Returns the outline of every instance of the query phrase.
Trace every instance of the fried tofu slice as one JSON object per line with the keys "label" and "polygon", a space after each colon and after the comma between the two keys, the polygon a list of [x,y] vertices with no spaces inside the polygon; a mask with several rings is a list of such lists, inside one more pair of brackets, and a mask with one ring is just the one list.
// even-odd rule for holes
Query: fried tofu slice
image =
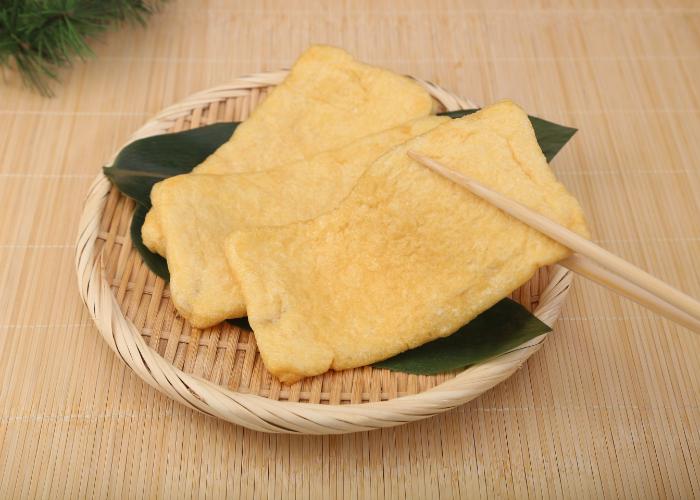
{"label": "fried tofu slice", "polygon": [[[300,56],[283,82],[272,90],[268,96],[238,128],[230,139],[193,171],[199,174],[224,174],[268,170],[275,167],[313,157],[320,152],[335,149],[350,143],[357,139],[430,114],[433,109],[433,102],[429,94],[415,81],[387,70],[361,63],[342,49],[329,46],[316,45],[311,47]],[[143,243],[150,249],[166,257],[166,243],[159,224],[157,211],[150,210],[142,228]]]}
{"label": "fried tofu slice", "polygon": [[242,287],[248,314],[266,368],[286,384],[333,369],[341,370],[370,364],[452,333],[527,281],[539,267],[557,262],[569,254],[567,249],[407,157],[408,149],[426,155],[551,218],[581,234],[588,235],[580,205],[556,179],[545,160],[525,111],[507,100],[488,107],[472,115],[446,123],[392,150],[372,164],[340,207],[313,220],[276,228],[260,228],[232,233],[226,243],[227,258]]}
{"label": "fried tofu slice", "polygon": [[297,160],[309,159],[320,152],[338,148],[364,136],[390,128],[431,113],[434,104],[429,94],[415,81],[387,70],[361,63],[343,50],[335,47],[317,45],[309,48],[298,59],[287,76],[236,130],[232,138],[195,169],[196,173],[228,173],[265,170]]}
{"label": "fried tofu slice", "polygon": [[155,185],[150,196],[159,216],[159,222],[164,238],[170,276],[171,297],[177,310],[195,327],[206,328],[229,318],[245,316],[246,308],[241,290],[226,261],[224,250],[224,240],[233,230],[268,225],[279,225],[309,219],[333,208],[345,198],[366,168],[388,150],[449,120],[445,117],[429,116],[359,140],[345,147],[319,154],[311,159],[297,162],[268,171],[223,175],[201,174],[176,176]]}
{"label": "fried tofu slice", "polygon": [[152,206],[146,214],[141,230],[142,234],[142,239],[146,247],[153,252],[165,257],[166,257],[166,242],[155,210]]}

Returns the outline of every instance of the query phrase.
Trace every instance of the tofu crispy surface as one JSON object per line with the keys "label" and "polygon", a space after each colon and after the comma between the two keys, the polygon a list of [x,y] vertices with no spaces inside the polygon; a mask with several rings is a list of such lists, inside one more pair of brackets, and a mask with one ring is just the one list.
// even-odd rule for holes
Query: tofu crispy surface
{"label": "tofu crispy surface", "polygon": [[196,327],[205,328],[229,318],[245,316],[246,308],[241,290],[225,259],[224,240],[233,230],[271,225],[281,225],[312,218],[332,209],[346,197],[362,173],[373,161],[392,148],[450,119],[445,117],[430,116],[359,140],[342,148],[318,154],[313,159],[300,161],[268,171],[224,175],[204,174],[176,176],[157,184],[151,194],[153,206],[157,209],[171,277],[170,284],[171,297],[178,311]]}
{"label": "tofu crispy surface", "polygon": [[406,153],[409,149],[430,156],[582,234],[588,235],[580,205],[553,176],[539,147],[527,115],[516,105],[506,100],[483,109],[478,113],[448,122],[400,146],[378,159],[363,175],[351,193],[337,209],[309,221],[276,228],[261,228],[234,232],[226,242],[227,257],[240,282],[257,343],[268,371],[289,384],[303,377],[370,364],[451,333],[527,281],[539,267],[554,263],[569,255],[567,249],[410,159]]}

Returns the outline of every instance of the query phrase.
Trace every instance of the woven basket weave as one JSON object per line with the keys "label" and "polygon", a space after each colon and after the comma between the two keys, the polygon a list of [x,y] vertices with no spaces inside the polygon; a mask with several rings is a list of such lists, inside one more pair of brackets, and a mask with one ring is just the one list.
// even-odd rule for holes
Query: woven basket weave
{"label": "woven basket weave", "polygon": [[[282,385],[265,370],[251,333],[226,323],[204,330],[195,329],[177,315],[169,296],[168,285],[148,270],[131,243],[128,231],[135,204],[111,185],[104,175],[99,174],[90,189],[81,218],[76,257],[76,265],[81,293],[100,332],[110,346],[144,381],[177,401],[203,412],[259,431],[310,434],[346,433],[392,426],[424,418],[465,403],[507,378],[530,356],[539,349],[545,334],[510,352],[461,372],[432,376],[411,375],[366,367],[312,377],[290,386]],[[239,121],[245,119],[270,88],[279,83],[288,72],[281,71],[243,77],[230,84],[198,93],[164,110],[133,134],[129,141],[164,133],[190,129],[220,121]],[[571,273],[559,266],[540,271],[512,296],[551,327],[555,321],[571,284]],[[431,83],[420,81],[444,110],[474,108],[474,104],[453,95]]]}

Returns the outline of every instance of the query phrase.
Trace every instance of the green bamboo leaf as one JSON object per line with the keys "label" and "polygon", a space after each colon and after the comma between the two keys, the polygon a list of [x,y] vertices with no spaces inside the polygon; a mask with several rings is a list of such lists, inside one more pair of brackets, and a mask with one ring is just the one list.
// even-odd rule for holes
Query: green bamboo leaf
{"label": "green bamboo leaf", "polygon": [[139,204],[137,205],[131,221],[130,232],[132,243],[137,250],[148,267],[152,271],[167,282],[170,277],[166,259],[159,255],[150,251],[143,243],[141,231],[146,215],[148,211],[148,207]]}
{"label": "green bamboo leaf", "polygon": [[150,207],[150,190],[154,184],[172,176],[188,173],[196,166],[203,161],[230,138],[239,123],[233,122],[215,124],[181,132],[159,135],[138,140],[128,145],[119,153],[112,166],[103,168],[104,173],[118,188],[123,193],[142,205]]}
{"label": "green bamboo leaf", "polygon": [[415,374],[431,375],[460,369],[507,352],[538,336],[551,331],[551,328],[537,318],[520,304],[509,299],[504,299],[449,336],[435,340],[375,364],[374,367]]}

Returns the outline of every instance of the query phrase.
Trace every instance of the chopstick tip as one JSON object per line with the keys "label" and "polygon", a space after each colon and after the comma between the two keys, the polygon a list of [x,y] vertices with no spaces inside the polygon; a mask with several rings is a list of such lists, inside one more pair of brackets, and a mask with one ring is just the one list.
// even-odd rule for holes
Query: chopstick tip
{"label": "chopstick tip", "polygon": [[413,159],[417,161],[421,161],[424,157],[421,155],[412,150],[408,150],[407,153],[408,156]]}

